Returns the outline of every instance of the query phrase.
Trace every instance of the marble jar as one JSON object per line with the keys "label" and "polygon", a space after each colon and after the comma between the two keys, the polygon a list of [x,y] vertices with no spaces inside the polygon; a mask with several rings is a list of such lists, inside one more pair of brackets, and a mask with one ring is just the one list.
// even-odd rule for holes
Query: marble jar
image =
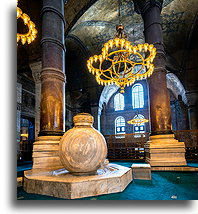
{"label": "marble jar", "polygon": [[93,116],[87,113],[80,113],[73,117],[74,127],[66,132],[63,136],[60,142],[60,159],[64,167],[73,174],[79,175],[90,174],[96,174],[97,170],[104,164],[107,154],[107,148],[105,139],[101,133],[92,127],[93,123]]}

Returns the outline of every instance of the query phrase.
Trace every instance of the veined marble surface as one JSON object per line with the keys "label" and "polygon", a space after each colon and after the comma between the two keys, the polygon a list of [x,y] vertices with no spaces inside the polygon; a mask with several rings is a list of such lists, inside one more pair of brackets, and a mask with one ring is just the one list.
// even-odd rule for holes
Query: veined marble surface
{"label": "veined marble surface", "polygon": [[121,192],[125,189],[128,184],[132,181],[132,173],[131,168],[125,167],[115,164],[109,164],[106,168],[97,170],[98,175],[87,175],[81,176],[73,175],[65,169],[61,169],[52,171],[44,171],[36,169],[30,170],[24,172],[24,183],[23,187],[26,192],[31,193],[52,196],[60,198],[65,198],[70,199],[86,197],[112,193]]}

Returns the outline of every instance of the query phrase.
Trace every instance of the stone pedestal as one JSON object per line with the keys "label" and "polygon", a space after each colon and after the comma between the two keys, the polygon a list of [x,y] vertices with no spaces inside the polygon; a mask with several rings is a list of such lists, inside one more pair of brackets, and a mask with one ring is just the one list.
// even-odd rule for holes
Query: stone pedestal
{"label": "stone pedestal", "polygon": [[185,154],[185,146],[184,142],[179,142],[178,140],[174,139],[174,135],[172,134],[167,134],[165,135],[159,135],[151,136],[150,139],[145,145],[146,158],[146,162],[150,164],[152,166],[182,166],[186,165]]}
{"label": "stone pedestal", "polygon": [[63,168],[63,166],[61,162],[60,163],[59,150],[60,136],[40,136],[34,144],[33,149],[33,169],[39,169],[44,170],[42,169],[49,170],[53,170]]}
{"label": "stone pedestal", "polygon": [[73,175],[66,170],[65,169],[61,169],[53,171],[43,171],[38,169],[34,170],[24,171],[24,182],[23,187],[26,192],[31,193],[44,195],[56,197],[60,198],[71,199],[87,197],[113,193],[122,192],[126,187],[132,180],[132,176],[131,169],[127,167],[120,166],[115,164],[109,164],[107,168],[97,170],[98,175],[82,176],[77,176]]}
{"label": "stone pedestal", "polygon": [[151,180],[151,168],[150,164],[132,164],[132,178],[135,179]]}

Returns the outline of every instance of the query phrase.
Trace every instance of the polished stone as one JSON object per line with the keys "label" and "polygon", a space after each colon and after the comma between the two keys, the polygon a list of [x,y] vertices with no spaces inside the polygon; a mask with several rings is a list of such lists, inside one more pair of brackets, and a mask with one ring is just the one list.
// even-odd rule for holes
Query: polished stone
{"label": "polished stone", "polygon": [[167,134],[165,135],[159,135],[151,136],[149,141],[145,144],[146,158],[146,162],[150,164],[152,166],[184,166],[186,165],[185,152],[185,146],[184,142],[179,142],[178,140],[174,139],[174,135],[172,134]]}
{"label": "polished stone", "polygon": [[60,142],[60,159],[65,169],[74,174],[78,173],[83,174],[95,174],[100,167],[108,164],[108,160],[106,163],[107,151],[107,147],[105,139],[102,134],[92,127],[93,121],[93,116],[87,113],[80,113],[73,117],[74,127],[66,132],[62,138]]}
{"label": "polished stone", "polygon": [[34,142],[33,151],[33,157],[32,155],[33,161],[33,169],[38,169],[47,170],[51,171],[52,170],[63,168],[63,166],[60,160],[59,154],[59,150],[60,136],[41,136],[39,137],[38,137],[36,142]]}
{"label": "polished stone", "polygon": [[23,185],[23,177],[17,177],[17,187],[19,187]]}
{"label": "polished stone", "polygon": [[147,180],[151,180],[152,176],[151,178],[151,168],[150,164],[146,164],[142,163],[143,164],[132,164],[132,175],[133,179],[140,179]]}
{"label": "polished stone", "polygon": [[24,172],[24,182],[23,187],[26,192],[31,193],[44,195],[51,196],[59,198],[64,198],[69,199],[80,198],[105,194],[120,192],[122,192],[126,187],[132,180],[132,174],[130,168],[121,166],[116,164],[109,164],[107,168],[97,170],[98,175],[93,175],[79,176],[73,175],[63,168],[58,170],[50,171],[44,171],[37,169],[30,170]]}

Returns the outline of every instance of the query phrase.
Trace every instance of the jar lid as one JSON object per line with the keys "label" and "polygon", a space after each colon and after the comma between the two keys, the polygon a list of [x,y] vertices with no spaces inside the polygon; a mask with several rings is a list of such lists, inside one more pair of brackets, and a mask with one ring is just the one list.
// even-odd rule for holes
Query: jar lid
{"label": "jar lid", "polygon": [[76,115],[73,117],[74,126],[75,125],[92,125],[94,120],[93,116],[91,114],[87,113],[80,113]]}

